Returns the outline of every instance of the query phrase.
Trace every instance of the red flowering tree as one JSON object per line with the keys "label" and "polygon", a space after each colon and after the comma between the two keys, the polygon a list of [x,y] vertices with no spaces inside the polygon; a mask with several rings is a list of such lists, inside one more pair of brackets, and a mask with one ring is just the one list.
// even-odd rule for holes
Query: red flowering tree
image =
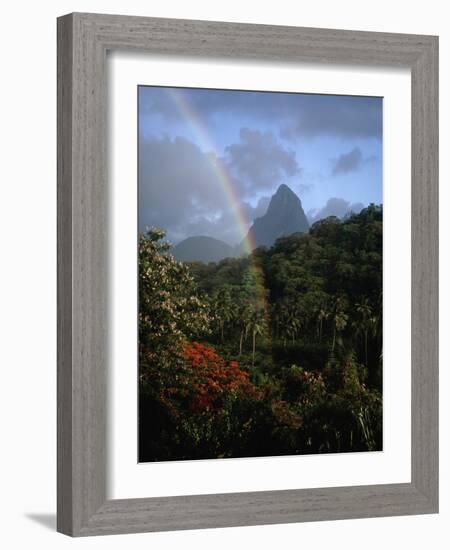
{"label": "red flowering tree", "polygon": [[227,361],[216,353],[214,349],[196,342],[184,344],[183,353],[187,363],[191,367],[192,385],[192,394],[190,402],[190,409],[194,412],[213,412],[222,408],[227,400],[245,397],[256,397],[256,388],[249,380],[249,376],[247,372],[239,368],[237,361]]}

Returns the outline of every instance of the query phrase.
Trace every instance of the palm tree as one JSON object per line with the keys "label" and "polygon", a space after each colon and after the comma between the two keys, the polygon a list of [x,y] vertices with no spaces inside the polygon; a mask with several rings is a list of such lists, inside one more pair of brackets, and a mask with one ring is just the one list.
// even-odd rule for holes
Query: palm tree
{"label": "palm tree", "polygon": [[321,307],[318,313],[318,326],[319,342],[320,342],[322,338],[323,326],[323,321],[325,321],[329,319],[330,313],[325,307]]}
{"label": "palm tree", "polygon": [[214,301],[215,313],[217,317],[219,324],[220,340],[223,344],[224,338],[224,333],[225,325],[231,321],[233,314],[233,310],[231,296],[229,289],[226,287],[222,287],[217,293]]}
{"label": "palm tree", "polygon": [[254,366],[255,359],[256,343],[256,335],[262,335],[265,331],[265,324],[264,309],[254,307],[249,317],[248,324],[248,328],[252,335],[252,366]]}
{"label": "palm tree", "polygon": [[334,351],[335,347],[336,337],[336,333],[344,330],[347,324],[348,317],[345,313],[341,312],[337,311],[339,312],[336,312],[333,319],[334,323],[333,328],[333,332],[332,351]]}
{"label": "palm tree", "polygon": [[299,311],[292,308],[289,315],[287,322],[287,331],[289,335],[290,335],[292,339],[292,343],[294,344],[295,340],[302,325],[302,322]]}
{"label": "palm tree", "polygon": [[333,318],[333,329],[332,352],[335,348],[336,337],[336,333],[344,330],[347,324],[348,319],[348,315],[344,311],[344,301],[340,296],[336,300],[334,309]]}
{"label": "palm tree", "polygon": [[291,339],[293,344],[294,343],[300,329],[303,325],[302,313],[299,306],[290,304],[283,302],[278,306],[277,321],[278,324],[281,329],[281,333],[283,337],[283,343],[285,349],[287,340],[287,339]]}
{"label": "palm tree", "polygon": [[238,308],[237,316],[240,330],[239,331],[239,357],[242,353],[243,344],[244,340],[246,340],[248,332],[251,314],[251,310],[247,302],[243,301]]}

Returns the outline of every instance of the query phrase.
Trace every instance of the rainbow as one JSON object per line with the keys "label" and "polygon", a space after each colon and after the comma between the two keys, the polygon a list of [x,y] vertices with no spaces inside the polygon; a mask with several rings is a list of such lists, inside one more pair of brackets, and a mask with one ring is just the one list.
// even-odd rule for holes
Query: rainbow
{"label": "rainbow", "polygon": [[[232,178],[227,171],[221,160],[215,156],[210,155],[209,161],[223,192],[225,199],[231,208],[239,231],[241,233],[244,252],[250,255],[252,251],[256,247],[249,232],[249,228],[251,223],[247,218],[241,206],[241,201],[236,191]],[[206,152],[217,151],[209,133],[202,120],[192,105],[187,99],[186,94],[181,93],[177,88],[167,88],[168,95],[184,120],[188,122],[200,145]]]}
{"label": "rainbow", "polygon": [[[253,275],[255,283],[255,291],[258,303],[262,306],[264,317],[269,324],[269,310],[264,281],[264,276],[263,271],[252,252],[257,247],[249,231],[251,225],[251,221],[247,219],[241,205],[241,200],[238,195],[232,178],[219,158],[215,154],[209,156],[209,161],[220,185],[225,198],[232,210],[236,222],[242,237],[242,242],[243,252],[247,254],[249,259],[249,271]],[[193,106],[187,99],[186,94],[180,93],[180,90],[173,88],[167,88],[167,93],[179,113],[189,124],[200,145],[206,153],[211,151],[215,153],[217,150],[205,125]]]}

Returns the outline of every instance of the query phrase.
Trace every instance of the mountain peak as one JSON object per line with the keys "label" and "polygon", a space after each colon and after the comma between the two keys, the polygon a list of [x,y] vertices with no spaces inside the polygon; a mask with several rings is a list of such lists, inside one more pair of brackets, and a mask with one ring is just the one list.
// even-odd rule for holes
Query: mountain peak
{"label": "mountain peak", "polygon": [[267,214],[271,213],[272,215],[276,216],[297,215],[299,212],[304,214],[301,201],[299,197],[285,184],[281,184],[275,193],[272,197],[268,207]]}
{"label": "mountain peak", "polygon": [[300,198],[285,184],[281,184],[275,193],[271,198],[268,209],[265,215],[259,218],[255,219],[249,231],[250,242],[254,243],[256,247],[261,246],[272,246],[277,238],[299,232],[303,233],[307,232],[309,228],[309,224],[305,215]]}
{"label": "mountain peak", "polygon": [[295,194],[288,185],[287,185],[283,183],[281,184],[280,184],[276,192],[275,191],[275,195],[282,194],[290,194],[295,195]]}

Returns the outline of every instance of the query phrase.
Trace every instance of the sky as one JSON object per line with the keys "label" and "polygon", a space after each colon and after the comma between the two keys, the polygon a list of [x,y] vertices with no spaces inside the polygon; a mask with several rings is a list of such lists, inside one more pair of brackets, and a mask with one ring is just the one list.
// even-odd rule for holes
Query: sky
{"label": "sky", "polygon": [[220,239],[232,245],[241,242],[254,219],[265,213],[271,197],[281,183],[286,184],[297,194],[311,223],[328,215],[344,216],[348,211],[357,211],[371,203],[382,204],[382,98],[370,97],[270,92],[259,92],[140,86],[138,90],[139,142],[139,230],[152,226],[165,228],[168,240],[175,244],[190,236],[204,235]]}

